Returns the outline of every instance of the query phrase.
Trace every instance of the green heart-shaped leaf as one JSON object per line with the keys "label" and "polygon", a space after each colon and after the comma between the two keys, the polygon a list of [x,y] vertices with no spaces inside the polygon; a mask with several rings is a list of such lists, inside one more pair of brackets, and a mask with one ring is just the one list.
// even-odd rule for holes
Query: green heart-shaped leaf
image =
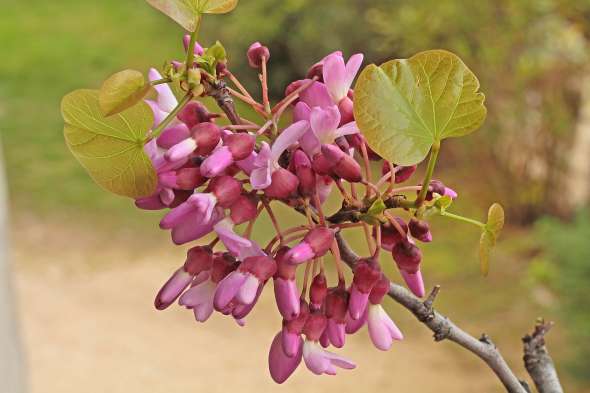
{"label": "green heart-shaped leaf", "polygon": [[142,73],[138,71],[128,69],[117,73],[108,78],[103,84],[99,93],[99,104],[102,111],[106,116],[110,116],[131,107],[139,102],[149,91],[151,87],[146,81]]}
{"label": "green heart-shaped leaf", "polygon": [[400,165],[413,165],[423,161],[433,144],[446,138],[466,135],[480,127],[486,117],[485,98],[483,93],[479,92],[479,81],[458,56],[443,50],[432,50],[419,53],[409,59],[393,60],[380,66],[370,65],[363,70],[355,86],[355,118],[370,147],[385,159]]}
{"label": "green heart-shaped leaf", "polygon": [[237,5],[239,0],[145,0],[152,6],[168,16],[182,26],[186,30],[193,32],[197,29],[198,19],[202,14],[222,14],[232,11]]}
{"label": "green heart-shaped leaf", "polygon": [[143,150],[147,131],[152,127],[154,119],[152,109],[143,102],[111,117],[104,117],[99,106],[99,93],[95,90],[77,90],[65,96],[62,101],[61,109],[65,124],[64,133],[67,144],[73,154],[98,185],[116,194],[133,198],[148,196],[154,193],[157,185],[157,176],[150,160]]}
{"label": "green heart-shaped leaf", "polygon": [[480,255],[480,265],[481,271],[484,276],[487,276],[489,272],[489,258],[491,250],[495,245],[498,237],[504,225],[505,217],[504,211],[501,205],[495,202],[490,208],[488,212],[488,219],[480,239],[479,253]]}

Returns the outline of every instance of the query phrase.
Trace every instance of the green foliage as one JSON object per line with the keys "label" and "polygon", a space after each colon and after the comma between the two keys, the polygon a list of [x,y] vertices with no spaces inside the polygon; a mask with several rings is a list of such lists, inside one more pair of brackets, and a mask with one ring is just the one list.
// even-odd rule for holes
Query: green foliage
{"label": "green foliage", "polygon": [[490,208],[488,212],[488,218],[482,234],[480,238],[479,248],[480,264],[481,273],[486,277],[489,273],[489,259],[492,248],[496,245],[497,239],[504,225],[505,217],[504,211],[501,205],[495,203]]}
{"label": "green foliage", "polygon": [[172,19],[188,31],[193,32],[197,29],[199,23],[198,21],[202,14],[223,14],[231,11],[238,5],[238,0],[145,0],[151,5]]}
{"label": "green foliage", "polygon": [[539,236],[540,242],[544,247],[553,265],[552,269],[544,268],[554,272],[550,274],[543,274],[546,278],[550,279],[553,287],[559,293],[559,301],[558,309],[566,324],[564,326],[569,329],[572,350],[573,354],[569,363],[569,368],[578,378],[590,380],[587,365],[590,354],[590,302],[588,302],[588,283],[590,279],[590,249],[589,245],[590,233],[590,212],[586,210],[579,213],[573,222],[565,223],[553,218],[545,218],[537,224],[536,231]]}
{"label": "green foliage", "polygon": [[455,54],[440,50],[432,50],[420,53],[408,59],[390,61],[380,66],[370,65],[360,75],[355,88],[355,119],[372,149],[391,162],[402,165],[413,165],[423,161],[432,145],[446,138],[466,135],[480,127],[486,116],[483,93],[478,92],[480,83],[475,76]]}
{"label": "green foliage", "polygon": [[150,160],[143,150],[147,132],[153,124],[154,119],[152,109],[144,102],[116,115],[108,118],[103,116],[99,107],[99,92],[92,90],[77,90],[65,96],[62,102],[61,109],[65,124],[64,134],[70,150],[95,181],[104,188],[116,194],[133,198],[144,197],[154,193],[157,183],[157,177]]}
{"label": "green foliage", "polygon": [[117,73],[108,78],[103,84],[99,93],[99,105],[104,115],[109,116],[120,112],[136,104],[147,95],[150,89],[150,84],[147,84],[142,73],[138,71],[128,69]]}

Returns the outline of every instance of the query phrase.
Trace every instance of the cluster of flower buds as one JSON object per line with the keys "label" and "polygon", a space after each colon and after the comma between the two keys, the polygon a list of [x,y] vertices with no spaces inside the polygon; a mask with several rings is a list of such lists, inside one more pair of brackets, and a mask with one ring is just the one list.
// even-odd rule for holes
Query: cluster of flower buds
{"label": "cluster of flower buds", "polygon": [[[191,101],[161,133],[147,144],[145,149],[158,174],[158,190],[151,196],[136,200],[137,207],[151,210],[168,209],[159,226],[171,232],[173,243],[180,245],[195,242],[210,234],[215,239],[207,245],[192,245],[184,263],[163,286],[155,300],[156,309],[162,310],[176,302],[193,311],[196,320],[203,323],[215,312],[232,317],[241,326],[256,303],[267,282],[272,278],[277,308],[283,320],[282,326],[272,342],[268,359],[271,376],[278,383],[284,382],[302,361],[313,374],[335,374],[337,368],[352,369],[355,364],[325,348],[343,348],[347,337],[367,325],[371,341],[379,350],[388,350],[394,341],[402,339],[402,333],[380,305],[390,286],[390,281],[381,271],[379,253],[355,263],[353,281],[347,284],[342,273],[336,235],[341,230],[370,224],[357,222],[331,222],[323,212],[325,202],[336,185],[347,202],[357,201],[356,188],[365,186],[369,193],[390,182],[390,193],[422,190],[420,185],[396,189],[396,184],[408,181],[417,169],[383,162],[383,184],[367,186],[367,162],[382,160],[367,145],[354,120],[354,93],[351,86],[363,60],[363,55],[357,53],[346,62],[341,52],[334,52],[310,68],[307,78],[291,83],[276,110],[268,111],[269,118],[290,107],[293,121],[282,131],[268,126],[272,121],[259,125],[249,121],[242,124],[222,125],[221,115],[211,113],[199,102]],[[390,252],[408,287],[418,296],[424,296],[424,285],[420,269],[422,254],[415,241],[429,242],[433,239],[426,221],[413,217],[407,220],[388,214],[379,218],[367,240]],[[168,85],[157,85],[157,99],[149,102],[155,114],[155,128],[179,104]],[[269,205],[274,201],[280,201],[303,213],[301,217],[305,224],[281,231]],[[267,210],[278,234],[264,249],[250,238],[254,225],[262,210]],[[249,64],[260,71],[263,80],[270,51],[256,42],[247,50]],[[324,256],[332,252],[339,277],[333,286],[329,286],[329,269],[324,270]],[[457,196],[440,182],[434,181],[429,184],[427,199],[442,195]],[[156,70],[150,70],[150,80],[163,79]],[[305,270],[303,282],[297,283],[297,269]],[[246,230],[239,234],[237,226],[247,223]],[[203,49],[196,43],[195,54],[202,55]],[[343,182],[349,183],[352,191],[347,193]],[[254,108],[264,111],[264,104]]]}

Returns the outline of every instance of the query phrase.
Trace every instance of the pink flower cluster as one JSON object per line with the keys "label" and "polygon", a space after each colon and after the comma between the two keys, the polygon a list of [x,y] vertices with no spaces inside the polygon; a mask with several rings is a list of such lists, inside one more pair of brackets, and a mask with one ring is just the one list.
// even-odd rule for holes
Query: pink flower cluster
{"label": "pink flower cluster", "polygon": [[[186,261],[169,279],[156,296],[155,305],[160,311],[175,303],[193,311],[196,320],[204,323],[215,311],[233,318],[241,326],[271,278],[278,310],[283,319],[282,327],[271,343],[268,360],[271,377],[278,383],[284,382],[303,361],[311,373],[334,375],[338,369],[354,369],[355,363],[326,349],[343,348],[347,335],[355,333],[366,325],[373,343],[379,350],[388,350],[394,341],[403,339],[402,333],[380,305],[391,284],[381,270],[378,253],[356,263],[353,281],[347,284],[340,273],[335,286],[329,286],[323,260],[324,255],[332,251],[338,267],[339,255],[335,234],[347,227],[328,222],[323,214],[323,206],[335,186],[346,195],[343,184],[366,185],[367,181],[362,169],[363,157],[377,162],[382,159],[369,149],[354,120],[354,93],[351,86],[363,60],[363,55],[357,53],[346,62],[341,52],[334,52],[310,68],[308,78],[291,83],[286,90],[284,101],[292,108],[293,121],[286,129],[259,133],[243,128],[220,125],[220,115],[212,114],[199,102],[191,101],[158,137],[152,140],[144,147],[158,173],[157,193],[135,201],[138,208],[153,210],[169,209],[159,224],[162,229],[170,230],[173,242],[178,245],[192,243],[212,234],[215,240],[206,245],[194,245],[188,250]],[[424,296],[424,285],[420,269],[422,255],[415,241],[430,242],[432,238],[427,222],[413,218],[407,222],[396,216],[374,227],[372,240],[378,248],[389,251],[409,288],[418,296]],[[277,231],[277,236],[264,249],[250,238],[253,224],[265,208],[272,217],[271,201],[280,201],[307,214],[307,224],[289,230]],[[168,85],[157,85],[157,99],[149,102],[155,114],[155,127],[179,104]],[[384,161],[382,175],[394,185],[409,180],[416,168],[396,166]],[[270,57],[269,49],[257,43],[249,49],[248,57],[251,67],[260,68]],[[457,196],[440,182],[433,181],[429,186],[428,199],[435,194]],[[305,267],[304,281],[298,285],[297,270]],[[152,81],[163,77],[153,68],[149,76]],[[237,233],[240,224],[248,224],[244,233]],[[407,190],[418,191],[421,186],[409,186]]]}

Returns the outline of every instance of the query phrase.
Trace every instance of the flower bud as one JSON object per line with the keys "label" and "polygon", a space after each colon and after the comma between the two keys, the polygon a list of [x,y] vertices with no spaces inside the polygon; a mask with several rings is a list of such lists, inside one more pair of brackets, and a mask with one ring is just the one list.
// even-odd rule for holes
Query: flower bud
{"label": "flower bud", "polygon": [[221,129],[216,125],[212,123],[208,122],[202,122],[191,128],[191,134],[197,145],[196,154],[203,156],[210,154],[217,146],[221,139]]}
{"label": "flower bud", "polygon": [[204,184],[208,180],[201,175],[200,167],[186,167],[178,170],[176,174],[176,182],[179,190],[193,190],[198,187]]}
{"label": "flower bud", "polygon": [[399,270],[406,284],[413,294],[419,297],[423,297],[425,294],[425,290],[422,275],[420,270],[414,273],[410,273],[403,270]]}
{"label": "flower bud", "polygon": [[245,133],[238,133],[236,134],[230,134],[224,138],[224,143],[229,149],[233,157],[234,161],[239,161],[245,159],[253,152],[255,144],[255,136]]}
{"label": "flower bud", "polygon": [[306,76],[308,79],[312,79],[315,77],[318,82],[323,82],[323,69],[324,65],[323,62],[318,62],[309,68],[307,72]]}
{"label": "flower bud", "polygon": [[290,248],[286,246],[282,246],[278,251],[275,257],[277,264],[277,277],[292,280],[296,279],[296,266],[288,263],[287,259],[287,255],[290,250]]}
{"label": "flower bud", "polygon": [[259,42],[255,42],[248,48],[247,54],[249,65],[253,68],[260,68],[263,61],[268,61],[270,58],[270,52],[268,48],[264,46]]}
{"label": "flower bud", "polygon": [[323,256],[330,249],[334,239],[334,231],[325,227],[319,226],[307,233],[302,242],[291,249],[286,256],[289,263],[294,264],[299,264],[314,258]]}
{"label": "flower bud", "polygon": [[316,186],[316,178],[314,172],[311,167],[311,163],[308,157],[304,152],[300,150],[296,150],[293,155],[291,161],[293,168],[294,172],[299,180],[299,185],[298,189],[300,194],[305,197],[310,197],[314,194]]}
{"label": "flower bud", "polygon": [[332,174],[332,170],[335,164],[334,162],[329,160],[322,154],[318,153],[313,157],[312,168],[317,175],[324,176]]}
{"label": "flower bud", "polygon": [[429,225],[426,221],[417,219],[413,217],[408,224],[409,230],[412,236],[417,239],[423,242],[432,242],[432,236],[430,230]]}
{"label": "flower bud", "polygon": [[[304,85],[306,81],[304,80],[299,80],[292,82],[286,87],[285,92],[285,97],[289,96],[291,94]],[[296,101],[292,104],[294,105],[299,101]]]}
{"label": "flower bud", "polygon": [[295,350],[292,340],[289,340],[290,336],[294,335],[297,336],[302,335],[305,325],[310,313],[309,308],[306,302],[300,299],[299,307],[300,311],[296,318],[288,320],[283,320],[283,327],[282,332],[284,336],[282,344],[284,353],[291,357]]}
{"label": "flower bud", "polygon": [[362,179],[362,175],[361,168],[357,161],[354,158],[347,154],[337,147],[333,145],[328,145],[324,144],[322,147],[322,153],[326,159],[334,163],[332,170],[335,175],[349,182],[360,182]]}
{"label": "flower bud", "polygon": [[232,221],[235,225],[239,225],[246,222],[253,220],[257,215],[257,200],[251,196],[241,195],[234,204],[230,207],[230,217]]}
{"label": "flower bud", "polygon": [[372,260],[362,260],[355,266],[354,273],[353,283],[350,289],[350,297],[349,308],[350,316],[355,320],[361,317],[365,311],[370,293],[373,287],[379,280],[382,274],[378,264]]}
{"label": "flower bud", "polygon": [[[382,248],[388,251],[392,251],[393,247],[398,243],[407,238],[407,235],[403,235],[397,230],[397,228],[390,223],[386,223],[388,224],[381,225],[381,242]],[[395,217],[395,219],[401,227],[405,234],[407,234],[408,230],[408,226],[403,219],[399,217]],[[373,232],[374,237],[376,232]]]}
{"label": "flower bud", "polygon": [[154,302],[156,309],[163,310],[170,306],[181,294],[189,285],[192,281],[194,277],[183,269],[182,267],[173,274],[160,290],[157,295]]}
{"label": "flower bud", "polygon": [[326,330],[329,341],[336,347],[340,348],[344,346],[345,340],[346,317],[349,305],[349,293],[343,288],[337,287],[330,290],[326,298],[326,304],[325,313],[328,320],[328,325]]}
{"label": "flower bud", "polygon": [[324,274],[320,272],[318,275],[316,275],[312,281],[310,288],[310,307],[314,310],[320,310],[326,298],[328,291],[326,278]]}
{"label": "flower bud", "polygon": [[[409,166],[398,166],[394,164],[393,166],[395,169],[395,183],[397,184],[402,183],[408,180],[415,172],[417,168],[417,165]],[[388,161],[384,161],[382,169],[382,174],[385,175],[390,172],[390,166]]]}
{"label": "flower bud", "polygon": [[339,102],[338,106],[341,116],[341,120],[340,124],[341,126],[354,121],[354,111],[353,102],[350,98],[346,97]]}
{"label": "flower bud", "polygon": [[190,133],[188,127],[183,124],[178,124],[165,129],[162,133],[157,139],[156,142],[159,148],[168,149],[177,144],[190,137]]}
{"label": "flower bud", "polygon": [[419,266],[421,262],[422,258],[422,254],[420,249],[414,244],[413,244],[408,240],[403,240],[395,245],[392,251],[392,255],[399,269],[405,271],[409,273],[415,273],[419,270]]}
{"label": "flower bud", "polygon": [[184,270],[190,274],[194,276],[199,274],[204,271],[207,271],[211,269],[213,265],[213,254],[211,248],[202,246],[198,246],[192,248],[188,250],[186,260],[184,266]]}
{"label": "flower bud", "polygon": [[[274,290],[276,303],[280,313],[284,319],[284,323],[299,317],[301,311],[300,306],[299,292],[296,283],[296,267],[287,263],[284,257],[290,248],[285,246],[278,250],[275,258],[277,266],[277,270],[274,277]],[[304,320],[300,327],[302,330]],[[297,334],[301,333],[300,329]]]}
{"label": "flower bud", "polygon": [[[195,42],[194,49],[194,54],[199,56],[203,55],[204,51],[202,47],[199,43]],[[188,51],[188,48],[190,44],[191,39],[190,35],[186,34],[183,38],[183,44],[185,51]]]}
{"label": "flower bud", "polygon": [[228,253],[223,253],[219,252],[214,254],[213,259],[213,263],[211,271],[211,280],[213,283],[217,283],[224,279],[227,275],[235,270],[238,266],[237,261]]}
{"label": "flower bud", "polygon": [[271,179],[271,185],[264,190],[265,195],[271,198],[280,199],[287,199],[296,193],[299,183],[297,176],[287,170],[283,168],[279,168],[273,172]]}
{"label": "flower bud", "polygon": [[195,126],[201,123],[211,122],[211,121],[216,118],[220,116],[216,114],[211,114],[203,104],[198,101],[191,101],[181,110],[177,117],[181,121],[185,124],[191,129]]}
{"label": "flower bud", "polygon": [[228,176],[220,176],[211,180],[207,191],[213,193],[217,199],[218,205],[224,208],[230,208],[237,200],[241,196],[242,187],[241,183],[232,177]]}

